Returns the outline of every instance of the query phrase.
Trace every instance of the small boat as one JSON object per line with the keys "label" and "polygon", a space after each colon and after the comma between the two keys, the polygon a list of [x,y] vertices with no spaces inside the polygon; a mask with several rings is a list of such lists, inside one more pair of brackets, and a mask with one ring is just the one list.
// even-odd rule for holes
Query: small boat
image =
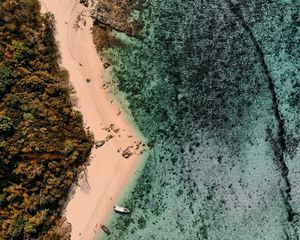
{"label": "small boat", "polygon": [[110,231],[105,225],[101,225],[102,230],[108,235],[110,235]]}
{"label": "small boat", "polygon": [[118,206],[119,205],[115,205],[114,207],[113,205],[113,208],[116,213],[126,214],[130,213],[130,210],[126,208]]}

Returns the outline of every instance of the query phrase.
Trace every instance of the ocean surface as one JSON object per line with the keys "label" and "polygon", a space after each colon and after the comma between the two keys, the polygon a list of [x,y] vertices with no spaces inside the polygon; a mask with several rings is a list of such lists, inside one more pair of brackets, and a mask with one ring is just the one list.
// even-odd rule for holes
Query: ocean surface
{"label": "ocean surface", "polygon": [[259,239],[278,240],[298,240],[300,232],[299,212],[300,208],[300,61],[300,0],[294,0],[163,0],[140,1],[137,11],[133,12],[132,17],[143,21],[144,27],[140,35],[135,38],[116,33],[123,43],[124,47],[107,50],[107,54],[112,59],[114,80],[120,90],[126,94],[133,115],[140,129],[149,142],[150,151],[144,167],[134,186],[126,196],[122,204],[132,210],[132,215],[113,217],[109,227],[113,233],[105,239],[114,240],[255,240]]}

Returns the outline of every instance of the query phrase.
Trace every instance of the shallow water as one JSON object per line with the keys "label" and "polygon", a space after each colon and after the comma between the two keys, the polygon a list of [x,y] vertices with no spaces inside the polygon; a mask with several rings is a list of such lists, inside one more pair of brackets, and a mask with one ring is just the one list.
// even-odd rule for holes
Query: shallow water
{"label": "shallow water", "polygon": [[195,239],[238,240],[268,239],[272,240],[299,239],[300,232],[298,218],[300,207],[299,183],[300,179],[299,115],[300,103],[299,44],[300,32],[299,1],[268,1],[264,0],[234,1],[216,1],[153,0],[141,2],[141,13],[145,26],[140,39],[132,39],[119,34],[125,45],[122,49],[111,49],[108,53],[113,62],[114,79],[120,90],[126,92],[132,113],[140,129],[149,141],[151,149],[143,171],[123,203],[134,212],[129,216],[113,217],[110,227],[113,233],[107,239],[132,239],[161,240],[166,239],[191,240]]}

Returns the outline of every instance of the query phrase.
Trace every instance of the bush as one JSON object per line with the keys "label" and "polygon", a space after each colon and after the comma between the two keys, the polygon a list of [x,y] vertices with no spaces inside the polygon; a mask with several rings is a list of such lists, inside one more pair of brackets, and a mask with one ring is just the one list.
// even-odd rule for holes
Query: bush
{"label": "bush", "polygon": [[31,59],[33,54],[33,50],[27,47],[23,41],[21,41],[13,40],[10,49],[13,53],[14,59],[21,61]]}
{"label": "bush", "polygon": [[11,73],[10,69],[3,64],[0,63],[0,99],[2,98],[7,90],[11,85],[13,82],[13,80],[11,78]]}

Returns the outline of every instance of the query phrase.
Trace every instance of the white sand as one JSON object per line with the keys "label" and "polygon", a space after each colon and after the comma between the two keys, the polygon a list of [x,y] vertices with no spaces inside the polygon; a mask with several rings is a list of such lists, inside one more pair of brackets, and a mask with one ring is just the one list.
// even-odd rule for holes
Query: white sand
{"label": "white sand", "polygon": [[[123,158],[118,149],[124,150],[129,146],[135,146],[138,141],[137,134],[133,127],[127,120],[123,110],[116,102],[109,93],[107,89],[103,89],[102,86],[105,81],[105,71],[93,44],[91,32],[92,20],[89,16],[88,9],[84,7],[75,0],[41,0],[42,8],[43,12],[50,11],[55,15],[57,31],[56,39],[59,43],[62,59],[61,65],[68,70],[70,77],[70,81],[75,88],[78,99],[78,107],[82,114],[87,127],[94,133],[96,140],[104,140],[109,134],[113,135],[113,138],[107,141],[104,146],[97,149],[92,150],[92,159],[91,163],[86,170],[87,182],[83,180],[79,182],[80,186],[75,188],[75,193],[66,208],[65,214],[72,227],[72,240],[80,239],[85,240],[95,239],[98,230],[101,224],[105,224],[105,222],[112,211],[112,207],[128,183],[136,168],[138,162],[140,149],[128,159]],[[79,14],[85,15],[79,25],[79,29],[74,29],[74,24]],[[109,131],[102,129],[108,126],[113,123],[115,129],[119,129],[118,134],[111,130]],[[90,84],[86,82],[87,78],[91,80]],[[120,110],[122,114],[118,114]]]}

